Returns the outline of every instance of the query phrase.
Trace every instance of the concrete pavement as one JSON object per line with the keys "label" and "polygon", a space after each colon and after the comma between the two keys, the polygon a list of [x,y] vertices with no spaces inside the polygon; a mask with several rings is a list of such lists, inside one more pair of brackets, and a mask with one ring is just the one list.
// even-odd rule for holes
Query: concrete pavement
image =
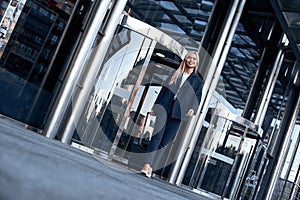
{"label": "concrete pavement", "polygon": [[0,119],[0,199],[3,200],[105,200],[125,200],[134,199],[151,200],[156,199],[160,200],[167,199],[178,200],[189,199],[208,200],[209,198],[192,192],[181,187],[179,187],[158,179],[148,179],[130,170],[124,166],[116,163],[97,159],[92,155],[83,151],[55,140],[50,139],[16,125],[10,121],[4,119]]}

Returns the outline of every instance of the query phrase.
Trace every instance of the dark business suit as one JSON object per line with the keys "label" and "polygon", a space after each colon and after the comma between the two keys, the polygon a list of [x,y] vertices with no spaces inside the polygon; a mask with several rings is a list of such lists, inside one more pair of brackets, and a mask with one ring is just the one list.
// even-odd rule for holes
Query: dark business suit
{"label": "dark business suit", "polygon": [[[187,115],[189,109],[193,109],[196,114],[201,99],[202,91],[202,79],[193,72],[186,80],[179,89],[182,78],[182,76],[179,77],[176,82],[169,86],[168,85],[169,78],[166,83],[162,88],[154,104],[153,109],[156,115],[156,121],[154,131],[151,140],[147,149],[147,152],[153,152],[164,147],[169,144],[176,134],[179,128],[182,121],[188,121],[189,117],[185,116]],[[154,154],[146,159],[146,163],[152,164]],[[156,159],[159,159],[159,156],[156,156]]]}

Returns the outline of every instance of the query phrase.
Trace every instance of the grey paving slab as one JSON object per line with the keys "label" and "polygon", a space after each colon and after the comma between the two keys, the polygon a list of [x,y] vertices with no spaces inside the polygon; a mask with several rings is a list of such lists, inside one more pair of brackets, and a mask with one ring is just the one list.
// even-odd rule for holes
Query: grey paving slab
{"label": "grey paving slab", "polygon": [[183,188],[169,184],[165,181],[154,179],[148,179],[116,163],[106,161],[68,145],[66,145],[58,141],[47,138],[24,128],[16,126],[9,121],[0,119],[0,200],[95,200],[115,200],[140,199],[145,200],[162,199],[194,199],[205,200],[209,198],[194,193]]}

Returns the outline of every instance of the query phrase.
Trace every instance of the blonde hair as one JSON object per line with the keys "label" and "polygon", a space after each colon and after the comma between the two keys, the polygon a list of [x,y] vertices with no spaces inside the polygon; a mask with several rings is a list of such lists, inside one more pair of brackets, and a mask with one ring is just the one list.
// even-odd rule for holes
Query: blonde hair
{"label": "blonde hair", "polygon": [[198,52],[194,51],[191,51],[187,53],[181,63],[178,68],[174,73],[171,78],[168,84],[171,85],[174,83],[176,83],[177,80],[180,75],[181,74],[183,73],[185,69],[185,64],[186,66],[185,62],[187,57],[193,54],[197,55],[196,56],[197,61],[196,61],[197,63],[195,68],[194,71],[197,71],[199,64],[199,57]]}

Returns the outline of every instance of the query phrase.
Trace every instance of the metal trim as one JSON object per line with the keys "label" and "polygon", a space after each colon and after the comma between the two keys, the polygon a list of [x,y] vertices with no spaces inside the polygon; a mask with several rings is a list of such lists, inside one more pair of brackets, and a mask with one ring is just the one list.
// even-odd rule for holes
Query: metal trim
{"label": "metal trim", "polygon": [[176,40],[165,33],[150,25],[146,23],[127,15],[123,14],[122,19],[119,25],[120,25],[134,31],[151,39],[159,43],[178,55],[183,59],[185,55],[186,55],[188,51],[178,42]]}

